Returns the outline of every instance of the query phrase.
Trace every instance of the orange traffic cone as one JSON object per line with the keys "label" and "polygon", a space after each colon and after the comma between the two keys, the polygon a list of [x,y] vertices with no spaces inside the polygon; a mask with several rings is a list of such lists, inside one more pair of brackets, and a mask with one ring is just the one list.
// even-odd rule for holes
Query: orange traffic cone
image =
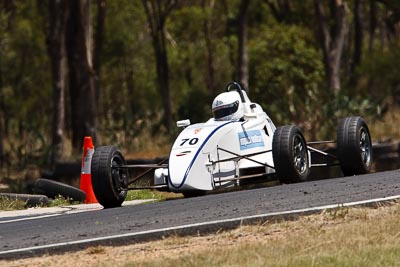
{"label": "orange traffic cone", "polygon": [[86,203],[98,203],[98,202],[93,191],[92,185],[91,172],[91,162],[94,151],[94,147],[92,142],[92,138],[89,136],[85,137],[84,138],[83,152],[82,161],[82,165],[80,181],[80,189],[84,191],[86,194]]}

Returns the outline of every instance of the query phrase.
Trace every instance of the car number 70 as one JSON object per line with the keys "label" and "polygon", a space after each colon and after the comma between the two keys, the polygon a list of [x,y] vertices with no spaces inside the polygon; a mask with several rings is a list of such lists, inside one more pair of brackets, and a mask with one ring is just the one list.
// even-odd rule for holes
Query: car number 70
{"label": "car number 70", "polygon": [[181,142],[180,146],[182,146],[186,143],[188,142],[189,145],[194,145],[199,141],[198,138],[190,138],[192,139],[188,138],[185,138],[181,140]]}

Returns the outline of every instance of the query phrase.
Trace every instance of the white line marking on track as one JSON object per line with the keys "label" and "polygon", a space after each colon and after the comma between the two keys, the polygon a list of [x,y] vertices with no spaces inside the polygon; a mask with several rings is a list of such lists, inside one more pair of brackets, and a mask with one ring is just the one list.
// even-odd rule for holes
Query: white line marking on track
{"label": "white line marking on track", "polygon": [[48,214],[46,215],[36,216],[20,218],[19,219],[15,219],[3,221],[0,221],[0,224],[16,222],[21,221],[37,219],[49,217],[55,217],[53,216],[63,215],[61,214]]}
{"label": "white line marking on track", "polygon": [[[25,210],[7,211],[0,211],[0,224],[9,223],[28,220],[38,219],[60,215],[76,213],[91,211],[95,211],[103,209],[101,205],[97,203],[93,204],[84,204],[63,206],[55,207],[37,208],[33,208]],[[142,200],[124,201],[123,206],[135,205],[143,203],[150,202],[154,201],[154,199],[150,199],[146,200]]]}
{"label": "white line marking on track", "polygon": [[381,198],[367,200],[352,202],[340,204],[334,204],[310,208],[300,209],[295,210],[262,214],[241,217],[229,219],[219,220],[208,222],[198,223],[164,228],[124,234],[107,236],[73,241],[30,247],[23,248],[4,251],[0,251],[0,255],[25,252],[38,250],[43,249],[47,249],[66,246],[71,245],[76,245],[94,242],[98,241],[102,241],[128,237],[140,236],[140,235],[160,233],[165,232],[208,225],[220,224],[224,223],[237,222],[253,219],[263,218],[276,216],[280,216],[292,214],[299,214],[303,213],[314,212],[330,209],[342,207],[349,207],[369,204],[383,202],[392,201],[400,198],[400,194],[395,196],[392,196]]}

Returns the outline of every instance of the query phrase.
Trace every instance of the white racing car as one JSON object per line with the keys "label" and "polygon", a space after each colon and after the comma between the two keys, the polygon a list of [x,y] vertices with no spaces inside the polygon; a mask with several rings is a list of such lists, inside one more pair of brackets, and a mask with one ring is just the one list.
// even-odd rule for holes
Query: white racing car
{"label": "white racing car", "polygon": [[[212,109],[214,117],[203,123],[190,124],[189,120],[178,121],[176,126],[184,128],[176,139],[169,154],[169,158],[159,164],[127,165],[125,160],[119,149],[114,146],[108,146],[96,147],[91,164],[92,183],[95,195],[100,204],[107,208],[120,206],[125,199],[128,190],[147,188],[182,193],[186,196],[194,196],[203,194],[207,191],[241,185],[264,180],[273,175],[284,183],[307,181],[311,167],[340,165],[344,175],[355,175],[369,172],[372,160],[372,145],[368,126],[362,117],[349,117],[340,120],[337,131],[337,148],[335,156],[310,146],[334,141],[306,142],[301,130],[297,126],[289,125],[276,128],[272,121],[259,104],[250,101],[246,93],[237,82],[232,82],[227,85],[226,90],[215,98],[212,104]],[[134,186],[140,178],[152,170],[154,183],[149,186]],[[314,153],[331,158],[323,163],[312,163]],[[134,177],[130,177],[129,172],[132,168],[136,174],[138,169],[144,169],[143,173]]]}

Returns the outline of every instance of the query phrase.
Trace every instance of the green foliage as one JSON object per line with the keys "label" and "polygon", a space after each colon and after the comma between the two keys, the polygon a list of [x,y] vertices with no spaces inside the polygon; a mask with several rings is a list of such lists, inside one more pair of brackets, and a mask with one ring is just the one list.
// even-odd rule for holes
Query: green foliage
{"label": "green foliage", "polygon": [[47,152],[50,145],[47,137],[51,127],[52,102],[51,97],[51,80],[45,43],[45,35],[40,17],[34,1],[15,1],[15,14],[8,13],[2,8],[0,12],[0,111],[3,134],[9,137],[9,143],[6,147],[8,163],[23,166],[29,162],[35,162],[40,164],[46,161]]}
{"label": "green foliage", "polygon": [[312,117],[316,119],[310,123],[314,123],[321,118],[321,103],[325,99],[327,94],[320,89],[321,83],[324,75],[320,52],[314,47],[309,44],[312,42],[312,33],[307,29],[303,27],[282,25],[278,24],[263,28],[260,35],[249,43],[250,62],[250,72],[251,76],[250,81],[250,92],[253,99],[257,99],[265,109],[271,116],[273,120],[279,124],[295,123],[311,120]]}
{"label": "green foliage", "polygon": [[[387,96],[390,96],[398,99],[400,94],[400,70],[399,66],[400,58],[400,43],[396,42],[392,42],[387,48],[377,49],[367,55],[365,59],[365,63],[359,68],[358,72],[361,77],[359,85],[352,93],[362,96],[367,96],[374,100],[374,103],[381,104],[385,101]],[[399,105],[400,103],[399,99],[398,100],[397,99]]]}
{"label": "green foliage", "polygon": [[[180,119],[182,115],[197,121],[209,118],[210,114],[210,106],[214,96],[211,92],[218,93],[224,90],[224,85],[231,79],[231,75],[233,68],[230,57],[231,49],[230,51],[231,42],[225,35],[225,24],[226,16],[224,7],[220,1],[216,1],[213,9],[209,6],[203,7],[199,5],[191,5],[185,6],[173,12],[170,19],[167,24],[167,29],[170,34],[169,43],[169,55],[171,84],[172,104]],[[209,70],[208,53],[211,53],[214,81],[213,88],[208,88],[209,74]],[[191,114],[182,114],[183,110],[187,110],[192,106],[196,106],[196,109],[190,110]],[[207,45],[206,37],[206,31],[208,31],[209,43]]]}
{"label": "green foliage", "polygon": [[165,196],[160,192],[159,191],[145,190],[129,190],[126,199],[126,201],[135,200],[150,199],[159,200],[165,200]]}
{"label": "green foliage", "polygon": [[[200,40],[203,34],[204,26],[204,22],[212,15],[212,11],[209,7],[205,9],[200,6],[192,5],[194,6],[184,6],[178,10],[174,11],[171,15],[171,17],[168,21],[167,28],[168,32],[170,32],[172,36],[176,37],[180,36],[179,40],[174,40],[178,46],[182,43],[190,43],[195,44],[194,40]],[[196,18],[196,23],[193,23],[193,18]]]}
{"label": "green foliage", "polygon": [[[368,36],[365,28],[362,63],[357,70],[357,86],[348,85],[347,76],[352,56],[353,39],[349,33],[342,62],[342,90],[337,96],[330,91],[326,84],[320,44],[316,36],[317,27],[312,0],[291,1],[290,9],[277,16],[266,1],[251,1],[249,6],[248,27],[248,41],[250,78],[249,95],[252,100],[259,102],[277,125],[292,123],[300,124],[313,138],[330,136],[338,118],[353,115],[361,115],[379,119],[389,108],[389,104],[400,104],[400,70],[397,65],[400,60],[398,25],[392,21],[395,29],[388,29],[384,22],[398,14],[397,5],[377,3],[378,23],[372,49],[367,51]],[[99,145],[114,144],[134,151],[151,150],[168,145],[177,130],[173,129],[169,132],[162,126],[163,108],[157,81],[154,53],[146,15],[141,1],[107,1],[104,38],[99,79]],[[46,46],[46,36],[48,29],[48,3],[44,1],[24,1],[16,0],[12,10],[8,12],[4,4],[0,4],[0,129],[4,142],[4,151],[8,164],[22,168],[31,163],[46,165],[51,144],[51,129],[53,110],[50,66]],[[237,76],[237,18],[240,0],[227,1],[182,1],[166,20],[166,45],[168,53],[170,88],[172,111],[176,120],[188,118],[195,122],[205,121],[211,116],[210,107],[212,99],[224,90],[225,84]],[[67,118],[66,139],[70,138],[71,121]],[[352,3],[349,3],[348,22],[352,19]],[[97,7],[93,4],[93,27],[95,23]],[[210,86],[210,72],[215,79]],[[69,113],[69,105],[67,101],[65,110]],[[364,2],[364,11],[370,7]]]}
{"label": "green foliage", "polygon": [[[32,1],[24,2],[17,1],[17,13],[12,23],[5,55],[3,59],[3,68],[14,70],[7,72],[4,83],[9,86],[8,109],[9,115],[19,121],[24,121],[23,127],[42,127],[48,125],[48,121],[43,121],[43,114],[49,114],[52,106],[51,102],[50,77],[48,62],[45,43],[45,35],[39,22],[41,22],[34,18],[38,15]],[[23,101],[24,105],[20,105]]]}
{"label": "green foliage", "polygon": [[369,97],[355,96],[351,96],[347,95],[346,96],[344,92],[340,92],[337,96],[327,100],[322,107],[322,112],[326,119],[324,124],[322,124],[319,130],[319,137],[326,140],[328,139],[332,140],[336,140],[336,130],[337,124],[339,119],[351,116],[361,116],[368,120],[375,118],[380,114],[379,107],[373,99]]}
{"label": "green foliage", "polygon": [[178,119],[190,119],[192,123],[204,122],[212,116],[211,111],[211,100],[207,93],[203,90],[193,90],[185,95],[178,111]]}
{"label": "green foliage", "polygon": [[354,116],[362,114],[365,116],[373,116],[376,112],[375,106],[372,100],[366,97],[350,97],[343,94],[339,94],[324,106],[324,113],[328,116],[336,118],[340,118],[350,116]]}
{"label": "green foliage", "polygon": [[[156,86],[155,65],[152,45],[146,24],[146,17],[141,2],[137,1],[124,1],[107,3],[107,16],[105,28],[105,35],[100,82],[99,125],[99,132],[102,137],[101,144],[113,144],[122,147],[128,147],[135,151],[144,148],[144,143],[150,141],[155,133],[154,125],[160,125],[161,119],[161,100]],[[148,139],[140,141],[137,139],[146,135]]]}
{"label": "green foliage", "polygon": [[[104,125],[106,125],[112,120],[122,120],[125,124],[133,120],[140,118],[148,112],[148,103],[151,102],[154,108],[160,109],[160,102],[155,84],[155,68],[150,38],[147,33],[145,15],[140,2],[125,1],[123,2],[111,2],[107,4],[107,18],[105,28],[105,40],[102,61],[100,101],[100,118],[104,118]],[[125,6],[124,10],[121,10],[121,5]]]}

